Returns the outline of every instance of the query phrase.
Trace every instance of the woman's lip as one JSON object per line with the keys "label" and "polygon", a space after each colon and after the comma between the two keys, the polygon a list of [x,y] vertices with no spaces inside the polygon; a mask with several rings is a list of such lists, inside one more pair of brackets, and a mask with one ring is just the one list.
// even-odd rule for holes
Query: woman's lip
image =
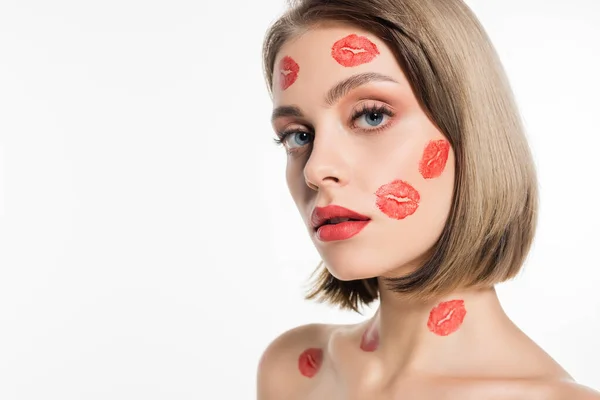
{"label": "woman's lip", "polygon": [[405,181],[399,180],[395,180],[380,187],[375,194],[377,197],[377,206],[381,211],[390,217],[398,220],[403,219],[412,214],[416,211],[419,205],[420,197],[418,191]]}
{"label": "woman's lip", "polygon": [[355,34],[351,34],[337,41],[332,47],[331,56],[341,65],[347,67],[354,67],[371,61],[380,53],[376,45],[367,38],[363,36],[358,36]]}
{"label": "woman's lip", "polygon": [[326,224],[319,227],[316,231],[316,238],[324,242],[344,240],[348,239],[360,233],[365,226],[371,221],[369,220],[363,220],[361,221],[350,221],[333,224]]}
{"label": "woman's lip", "polygon": [[370,220],[370,218],[354,211],[341,206],[335,205],[329,205],[325,207],[315,207],[311,215],[310,219],[312,227],[316,229],[323,225],[326,221],[335,218],[348,218],[354,220],[363,221]]}

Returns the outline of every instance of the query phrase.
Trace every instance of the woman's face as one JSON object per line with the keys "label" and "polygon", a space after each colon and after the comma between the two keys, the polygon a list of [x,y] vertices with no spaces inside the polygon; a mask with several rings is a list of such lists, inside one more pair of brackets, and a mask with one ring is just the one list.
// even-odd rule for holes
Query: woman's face
{"label": "woman's face", "polygon": [[[274,95],[273,125],[288,152],[286,176],[289,189],[307,227],[311,238],[330,273],[340,280],[351,280],[383,276],[403,276],[418,267],[440,235],[450,210],[454,183],[454,154],[445,137],[427,117],[418,103],[404,74],[391,52],[379,38],[361,29],[340,25],[312,29],[284,44],[275,61],[273,89]],[[360,215],[346,215],[354,221],[325,225],[317,229],[312,225],[321,223],[315,217],[345,216],[346,211],[326,206],[341,206]]]}

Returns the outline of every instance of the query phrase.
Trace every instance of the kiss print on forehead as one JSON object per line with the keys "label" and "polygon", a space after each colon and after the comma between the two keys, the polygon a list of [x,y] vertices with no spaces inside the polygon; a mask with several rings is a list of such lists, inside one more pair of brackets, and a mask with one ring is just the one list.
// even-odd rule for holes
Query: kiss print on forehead
{"label": "kiss print on forehead", "polygon": [[434,140],[430,141],[424,150],[419,166],[419,170],[422,176],[426,179],[439,177],[442,173],[445,167],[447,160],[450,146],[448,141],[441,139],[443,140]]}
{"label": "kiss print on forehead", "polygon": [[332,47],[331,56],[341,65],[347,67],[353,67],[370,62],[378,55],[380,54],[376,45],[367,38],[363,36],[358,36],[355,34],[351,34],[335,42]]}
{"label": "kiss print on forehead", "polygon": [[427,325],[430,331],[440,336],[446,336],[457,331],[462,324],[466,314],[466,311],[463,300],[451,300],[439,304],[431,310]]}
{"label": "kiss print on forehead", "polygon": [[303,376],[311,378],[318,372],[321,366],[323,358],[323,353],[322,349],[314,348],[309,348],[303,352],[299,357],[298,362],[298,366],[300,371]]}
{"label": "kiss print on forehead", "polygon": [[375,194],[377,198],[376,204],[379,209],[391,218],[397,219],[399,220],[411,215],[416,211],[419,205],[420,197],[418,191],[405,181],[399,180],[395,180],[380,187]]}
{"label": "kiss print on forehead", "polygon": [[282,90],[285,90],[293,84],[296,80],[298,76],[299,70],[299,66],[290,56],[286,56],[281,59],[279,63],[280,79],[280,86]]}

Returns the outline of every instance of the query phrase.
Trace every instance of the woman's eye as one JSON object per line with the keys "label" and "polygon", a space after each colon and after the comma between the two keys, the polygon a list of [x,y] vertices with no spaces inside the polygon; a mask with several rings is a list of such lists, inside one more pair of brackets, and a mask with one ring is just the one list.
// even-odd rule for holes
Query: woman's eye
{"label": "woman's eye", "polygon": [[378,131],[384,129],[389,126],[390,120],[396,114],[393,110],[387,106],[382,104],[365,105],[360,109],[355,111],[351,117],[352,127],[360,129],[364,131]]}
{"label": "woman's eye", "polygon": [[360,128],[364,128],[368,129],[370,128],[379,126],[385,119],[390,117],[381,112],[367,112],[358,118],[358,123],[365,121],[361,127],[359,123]]}
{"label": "woman's eye", "polygon": [[282,139],[285,145],[289,149],[291,149],[304,146],[309,143],[313,136],[308,132],[295,131],[297,132],[292,132],[284,133],[284,138]]}

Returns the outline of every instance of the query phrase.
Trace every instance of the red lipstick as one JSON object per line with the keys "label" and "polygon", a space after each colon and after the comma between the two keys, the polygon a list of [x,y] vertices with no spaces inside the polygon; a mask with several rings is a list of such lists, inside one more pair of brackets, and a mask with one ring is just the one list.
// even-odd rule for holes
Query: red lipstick
{"label": "red lipstick", "polygon": [[296,80],[298,76],[299,70],[299,66],[290,56],[286,56],[281,59],[279,64],[280,76],[280,86],[282,90],[285,90],[293,84]]}
{"label": "red lipstick", "polygon": [[450,146],[448,141],[444,140],[431,140],[424,150],[419,166],[419,170],[423,177],[427,179],[438,177],[441,175],[445,167],[447,160]]}
{"label": "red lipstick", "polygon": [[380,53],[376,45],[364,36],[358,36],[355,34],[351,34],[335,42],[332,48],[331,55],[340,65],[347,67],[354,67],[371,61]]}
{"label": "red lipstick", "polygon": [[403,219],[412,214],[417,210],[419,204],[420,198],[418,191],[405,181],[399,180],[394,180],[392,182],[382,186],[376,191],[377,200],[376,204],[381,211],[390,217],[398,220]]}
{"label": "red lipstick", "polygon": [[322,363],[323,357],[323,350],[316,348],[309,348],[302,353],[299,357],[298,362],[298,366],[301,373],[304,376],[311,378],[318,372]]}
{"label": "red lipstick", "polygon": [[441,336],[446,336],[458,330],[464,320],[466,313],[463,300],[451,300],[439,304],[431,310],[427,326],[431,332]]}
{"label": "red lipstick", "polygon": [[326,242],[330,241],[343,240],[353,237],[361,231],[370,221],[368,217],[340,206],[334,205],[330,205],[326,207],[316,207],[311,215],[311,225],[316,231],[316,235],[319,240]]}

